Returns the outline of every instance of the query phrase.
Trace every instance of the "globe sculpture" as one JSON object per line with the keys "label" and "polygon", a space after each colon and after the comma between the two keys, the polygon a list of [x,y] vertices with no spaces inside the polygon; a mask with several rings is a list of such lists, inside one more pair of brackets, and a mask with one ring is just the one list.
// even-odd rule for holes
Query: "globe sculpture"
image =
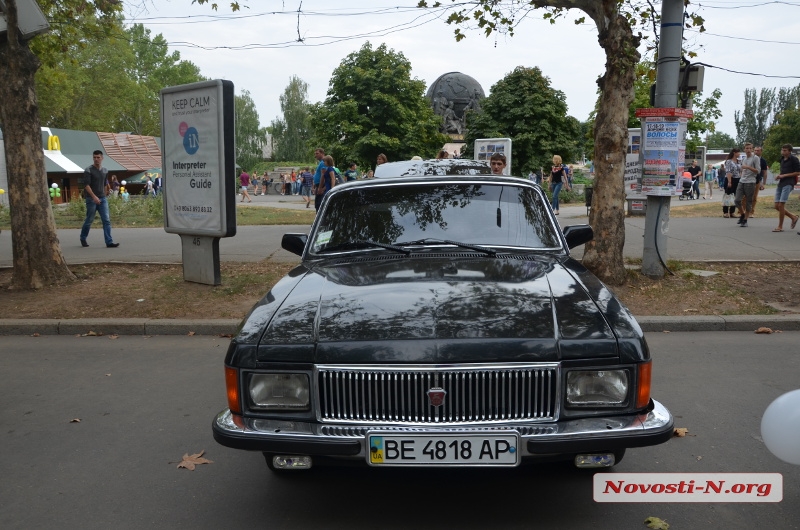
{"label": "globe sculpture", "polygon": [[449,135],[452,140],[463,140],[466,131],[469,109],[476,112],[480,111],[480,103],[485,94],[480,84],[471,76],[458,72],[449,72],[438,77],[430,86],[425,97],[430,101],[435,113],[443,118],[441,131]]}

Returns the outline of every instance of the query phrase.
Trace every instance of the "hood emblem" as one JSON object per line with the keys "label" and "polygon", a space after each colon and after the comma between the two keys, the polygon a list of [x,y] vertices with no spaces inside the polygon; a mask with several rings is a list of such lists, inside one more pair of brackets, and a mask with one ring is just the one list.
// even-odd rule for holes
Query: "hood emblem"
{"label": "hood emblem", "polygon": [[428,390],[427,395],[429,399],[430,405],[434,407],[438,407],[443,405],[447,392],[443,388],[439,387],[433,387]]}

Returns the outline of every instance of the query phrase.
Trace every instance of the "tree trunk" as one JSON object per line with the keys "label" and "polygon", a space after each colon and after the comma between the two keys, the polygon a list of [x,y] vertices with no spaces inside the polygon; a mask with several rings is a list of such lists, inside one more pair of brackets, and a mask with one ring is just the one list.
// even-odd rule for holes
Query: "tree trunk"
{"label": "tree trunk", "polygon": [[12,287],[22,289],[37,289],[47,285],[76,279],[69,270],[61,252],[48,191],[34,81],[34,76],[40,64],[38,58],[31,52],[26,41],[20,41],[17,30],[15,1],[7,1],[8,33],[0,39],[0,116],[3,124],[7,164],[13,257]]}
{"label": "tree trunk", "polygon": [[[623,285],[626,280],[623,253],[625,237],[625,200],[624,177],[627,135],[628,109],[634,98],[635,67],[641,57],[637,50],[640,38],[634,36],[626,19],[615,11],[598,21],[599,41],[605,52],[607,60],[605,74],[598,81],[601,91],[600,102],[594,130],[595,145],[594,158],[595,181],[589,222],[596,230],[594,240],[586,244],[583,263],[603,281],[612,285]],[[617,3],[604,1],[608,5]]]}

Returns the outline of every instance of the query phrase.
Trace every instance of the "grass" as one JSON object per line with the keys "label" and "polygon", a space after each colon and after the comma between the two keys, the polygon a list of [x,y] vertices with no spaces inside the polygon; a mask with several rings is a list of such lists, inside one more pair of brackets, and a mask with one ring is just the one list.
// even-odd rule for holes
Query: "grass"
{"label": "grass", "polygon": [[[117,198],[109,198],[109,212],[112,224],[116,228],[148,228],[164,226],[162,196],[153,198],[134,197],[127,201]],[[313,209],[302,210],[244,206],[236,208],[236,220],[238,226],[259,225],[291,225],[298,224],[309,225],[314,221],[315,213]],[[84,201],[78,200],[62,205],[54,205],[53,210],[56,227],[62,229],[81,228],[85,219],[86,209]],[[10,214],[8,208],[0,206],[0,229],[10,229]],[[102,226],[98,214],[92,226],[97,227]]]}

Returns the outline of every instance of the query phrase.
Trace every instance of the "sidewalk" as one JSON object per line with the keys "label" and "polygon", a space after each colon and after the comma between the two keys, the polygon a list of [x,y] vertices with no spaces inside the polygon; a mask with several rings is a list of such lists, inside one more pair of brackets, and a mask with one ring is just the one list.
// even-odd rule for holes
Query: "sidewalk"
{"label": "sidewalk", "polygon": [[[771,233],[775,219],[751,218],[748,228],[739,228],[734,220],[724,218],[720,216],[711,218],[671,218],[666,228],[668,237],[667,249],[662,249],[664,258],[691,261],[800,261],[800,237],[793,231]],[[122,244],[119,248],[109,249],[102,244],[102,230],[93,230],[89,238],[90,247],[82,248],[79,242],[79,229],[60,229],[58,234],[65,259],[71,264],[118,262],[181,263],[181,244],[179,235],[166,233],[162,228],[114,228],[114,239]],[[163,334],[182,334],[229,335],[235,333],[240,320],[167,320],[133,319],[122,321],[107,319],[58,320],[6,320],[0,320],[0,335],[26,335],[41,334],[80,335],[88,333],[148,335]],[[696,316],[675,317],[636,317],[646,332],[679,331],[752,331],[764,325],[781,330],[800,330],[800,315],[770,316],[767,325],[763,316]],[[266,258],[297,263],[298,257],[280,248],[283,233],[308,231],[308,225],[273,226],[240,226],[235,237],[220,239],[220,260],[225,261],[259,261]],[[623,256],[630,258],[642,258],[645,216],[626,217],[626,239]],[[237,203],[237,207],[270,207],[306,209],[302,197],[271,194],[253,198],[253,203]],[[558,221],[563,226],[588,222],[584,204],[562,205]],[[0,233],[0,267],[11,267],[11,236],[7,230]],[[706,201],[682,201],[674,203],[684,206],[693,203],[702,204]],[[573,256],[580,260],[583,248],[573,249]]]}

